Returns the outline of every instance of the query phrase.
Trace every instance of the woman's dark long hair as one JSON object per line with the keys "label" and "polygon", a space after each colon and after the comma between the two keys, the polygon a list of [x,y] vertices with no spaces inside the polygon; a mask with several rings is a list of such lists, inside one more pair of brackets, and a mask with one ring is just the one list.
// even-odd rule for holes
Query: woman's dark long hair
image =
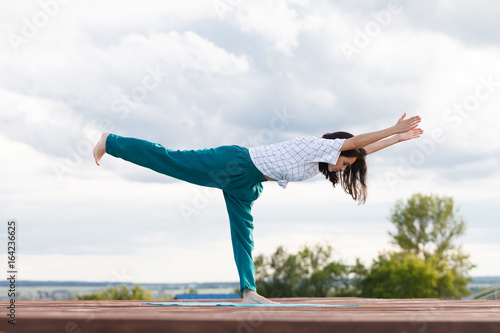
{"label": "woman's dark long hair", "polygon": [[[365,161],[366,151],[362,149],[356,149],[341,151],[340,156],[352,157],[356,157],[356,161],[351,165],[346,167],[344,171],[332,172],[328,171],[328,163],[319,162],[319,169],[326,178],[332,183],[334,188],[340,181],[340,183],[345,192],[349,194],[355,200],[360,204],[364,204],[366,200],[367,192],[366,178],[367,174],[367,166]],[[345,139],[353,137],[352,134],[345,132],[336,132],[332,133],[327,133],[321,137],[325,139]]]}

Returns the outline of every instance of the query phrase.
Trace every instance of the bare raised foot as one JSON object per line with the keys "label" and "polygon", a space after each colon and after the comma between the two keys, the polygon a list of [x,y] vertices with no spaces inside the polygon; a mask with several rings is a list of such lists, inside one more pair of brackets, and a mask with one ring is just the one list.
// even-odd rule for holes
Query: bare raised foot
{"label": "bare raised foot", "polygon": [[247,289],[244,289],[243,294],[243,299],[242,303],[245,304],[277,304],[277,303],[263,297],[256,293],[255,291]]}
{"label": "bare raised foot", "polygon": [[99,165],[100,160],[105,153],[106,151],[106,140],[108,136],[111,133],[103,133],[101,136],[101,137],[94,148],[93,153],[96,163],[99,167],[100,163]]}

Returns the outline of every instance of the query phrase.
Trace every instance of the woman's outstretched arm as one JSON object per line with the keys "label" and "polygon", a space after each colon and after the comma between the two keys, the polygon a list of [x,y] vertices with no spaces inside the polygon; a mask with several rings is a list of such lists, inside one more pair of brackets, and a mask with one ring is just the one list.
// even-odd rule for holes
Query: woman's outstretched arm
{"label": "woman's outstretched arm", "polygon": [[383,140],[381,140],[364,147],[367,155],[371,154],[395,144],[420,137],[423,133],[423,130],[419,128],[414,129],[402,134],[398,134]]}
{"label": "woman's outstretched arm", "polygon": [[359,149],[396,134],[402,134],[417,128],[417,127],[421,120],[420,116],[415,116],[405,120],[406,112],[398,121],[395,125],[385,129],[379,131],[373,132],[357,135],[351,138],[345,140],[340,150],[342,151],[354,149]]}

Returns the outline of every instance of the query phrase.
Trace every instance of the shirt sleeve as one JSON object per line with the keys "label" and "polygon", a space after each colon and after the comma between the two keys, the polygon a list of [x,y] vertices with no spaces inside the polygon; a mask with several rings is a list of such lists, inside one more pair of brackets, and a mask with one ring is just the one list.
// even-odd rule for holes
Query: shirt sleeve
{"label": "shirt sleeve", "polygon": [[321,162],[335,164],[339,157],[340,153],[340,149],[345,139],[325,139],[321,138],[311,137],[311,143],[310,147],[314,148],[310,155],[310,162]]}

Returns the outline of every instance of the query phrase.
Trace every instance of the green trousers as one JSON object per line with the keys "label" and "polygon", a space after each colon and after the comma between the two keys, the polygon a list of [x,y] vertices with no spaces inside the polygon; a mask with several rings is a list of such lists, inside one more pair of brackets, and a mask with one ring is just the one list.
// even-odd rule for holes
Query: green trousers
{"label": "green trousers", "polygon": [[266,181],[263,175],[255,166],[251,160],[247,148],[236,146],[223,146],[215,148],[196,150],[170,150],[158,144],[139,139],[122,137],[111,133],[107,138],[106,145],[106,153],[152,170],[194,184],[222,189],[229,218],[234,257],[240,280],[240,290],[247,289],[256,290],[255,277],[255,267],[252,259],[253,241],[253,218],[251,214],[251,210],[253,203],[261,194],[263,187],[261,183]]}

